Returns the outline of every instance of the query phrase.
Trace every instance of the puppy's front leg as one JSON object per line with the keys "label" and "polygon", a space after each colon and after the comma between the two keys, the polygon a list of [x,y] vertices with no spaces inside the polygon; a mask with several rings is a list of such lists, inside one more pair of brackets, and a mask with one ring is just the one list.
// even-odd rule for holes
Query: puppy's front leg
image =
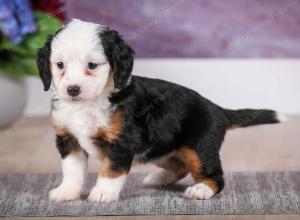
{"label": "puppy's front leg", "polygon": [[75,200],[80,198],[80,193],[84,183],[84,180],[87,168],[87,155],[80,147],[77,141],[74,136],[68,135],[62,136],[57,136],[57,147],[61,155],[62,159],[62,168],[63,178],[61,184],[56,188],[50,191],[49,195],[49,199],[57,202]]}
{"label": "puppy's front leg", "polygon": [[127,178],[127,176],[129,169],[122,167],[122,168],[115,165],[119,162],[114,162],[110,159],[107,156],[102,162],[98,177],[97,182],[93,189],[92,189],[88,198],[89,201],[96,202],[107,202],[116,201],[119,199],[119,195],[122,188]]}

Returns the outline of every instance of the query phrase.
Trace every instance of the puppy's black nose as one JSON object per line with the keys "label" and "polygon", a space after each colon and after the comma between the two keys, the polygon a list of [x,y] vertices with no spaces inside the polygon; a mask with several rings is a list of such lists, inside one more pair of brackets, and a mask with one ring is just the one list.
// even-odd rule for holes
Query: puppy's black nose
{"label": "puppy's black nose", "polygon": [[73,86],[69,86],[68,85],[67,90],[68,95],[74,97],[79,95],[81,91],[80,92],[80,87],[77,85],[71,85]]}

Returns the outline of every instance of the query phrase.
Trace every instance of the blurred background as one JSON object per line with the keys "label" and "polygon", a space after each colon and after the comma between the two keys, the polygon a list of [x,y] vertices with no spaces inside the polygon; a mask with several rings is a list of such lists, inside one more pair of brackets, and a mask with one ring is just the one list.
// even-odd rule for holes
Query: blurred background
{"label": "blurred background", "polygon": [[[293,115],[300,114],[300,0],[176,0],[60,0],[0,0],[0,128],[9,127],[19,121],[17,128],[13,126],[5,135],[0,136],[7,146],[17,144],[11,140],[16,139],[20,142],[26,141],[27,146],[54,144],[54,140],[46,118],[49,114],[51,93],[43,91],[42,83],[38,77],[35,61],[37,49],[42,47],[47,35],[54,32],[73,18],[77,18],[102,24],[117,30],[136,52],[136,58],[133,73],[137,75],[159,78],[182,84],[197,91],[206,97],[224,107],[231,108],[270,108]],[[298,142],[300,120],[297,124],[293,124],[286,130],[291,136],[275,140],[279,149],[289,141],[290,151],[284,151],[272,156],[267,160],[263,154],[256,166],[251,164],[255,155],[248,160],[248,165],[238,158],[242,155],[251,155],[258,133],[247,133],[247,137],[252,139],[236,159],[228,162],[224,166],[230,170],[243,170],[270,168],[281,169],[278,164],[282,158],[288,158],[287,153],[299,148]],[[264,135],[255,146],[275,146],[267,141],[271,137],[278,136],[283,133],[279,129],[268,135],[269,127],[257,131]],[[286,169],[296,169],[300,167],[297,158],[291,158],[287,163]],[[8,164],[11,157],[16,155],[0,145],[1,156],[5,151],[8,158],[1,161]],[[245,136],[241,133],[240,139],[230,139],[237,146],[241,144],[245,145]],[[39,157],[47,161],[48,154],[43,155],[40,152]],[[224,153],[232,157],[233,148]],[[37,139],[43,142],[32,142]],[[31,161],[28,166],[35,163]],[[39,168],[45,166],[41,163]],[[46,137],[44,132],[48,132]]]}

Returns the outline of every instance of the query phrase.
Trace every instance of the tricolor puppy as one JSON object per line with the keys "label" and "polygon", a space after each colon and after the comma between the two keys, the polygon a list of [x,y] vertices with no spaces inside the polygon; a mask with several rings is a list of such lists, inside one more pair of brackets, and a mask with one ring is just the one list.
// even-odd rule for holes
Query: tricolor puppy
{"label": "tricolor puppy", "polygon": [[151,162],[162,168],[161,172],[150,174],[144,178],[144,183],[150,185],[162,185],[175,183],[190,173],[194,179],[195,184],[187,188],[184,194],[187,198],[196,199],[207,199],[220,192],[224,186],[223,173],[219,156],[219,152],[226,130],[237,127],[244,127],[254,125],[280,122],[281,118],[276,112],[269,110],[254,110],[250,109],[234,110],[225,109],[211,102],[192,90],[163,80],[146,78],[131,75],[134,57],[134,52],[115,30],[96,24],[78,20],[74,20],[46,40],[44,47],[39,50],[37,61],[41,78],[43,82],[45,91],[51,89],[53,93],[51,117],[56,133],[56,144],[62,158],[63,179],[61,184],[50,192],[50,199],[56,201],[66,201],[78,199],[84,182],[87,165],[88,155],[101,160],[97,183],[89,194],[88,200],[96,202],[108,202],[117,200],[131,167],[135,163],[144,163]]}

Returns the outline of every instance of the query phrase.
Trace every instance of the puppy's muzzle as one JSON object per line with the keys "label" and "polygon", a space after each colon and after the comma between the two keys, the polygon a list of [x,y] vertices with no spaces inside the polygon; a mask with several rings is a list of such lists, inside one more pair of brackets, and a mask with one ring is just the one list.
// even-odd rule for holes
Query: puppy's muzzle
{"label": "puppy's muzzle", "polygon": [[73,86],[68,86],[67,89],[67,94],[72,97],[74,97],[78,96],[81,92],[80,87],[77,85],[71,85]]}

